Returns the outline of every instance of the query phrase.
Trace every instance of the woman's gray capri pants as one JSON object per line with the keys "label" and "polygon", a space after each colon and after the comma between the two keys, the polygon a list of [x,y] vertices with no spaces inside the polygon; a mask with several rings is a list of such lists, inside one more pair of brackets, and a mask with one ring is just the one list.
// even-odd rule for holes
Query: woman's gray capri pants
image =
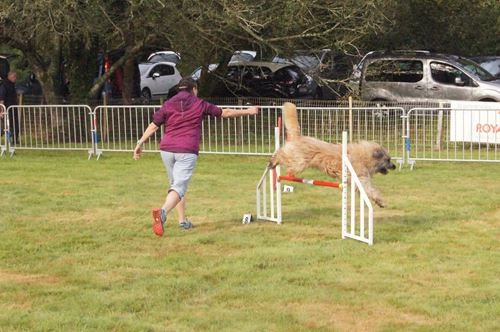
{"label": "woman's gray capri pants", "polygon": [[170,184],[169,192],[173,190],[176,191],[181,199],[183,198],[186,192],[195,167],[198,155],[191,153],[176,153],[161,151],[161,156],[164,164],[166,168]]}

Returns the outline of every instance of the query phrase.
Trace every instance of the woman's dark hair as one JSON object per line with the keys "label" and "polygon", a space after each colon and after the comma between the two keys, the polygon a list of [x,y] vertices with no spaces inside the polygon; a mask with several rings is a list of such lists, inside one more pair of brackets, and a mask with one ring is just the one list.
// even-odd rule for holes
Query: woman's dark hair
{"label": "woman's dark hair", "polygon": [[178,92],[183,91],[192,92],[195,87],[197,88],[198,86],[197,82],[192,78],[191,77],[187,77],[180,80],[179,83],[170,89],[167,96],[167,99],[169,99],[176,95]]}
{"label": "woman's dark hair", "polygon": [[180,91],[184,90],[190,92],[192,92],[194,88],[196,88],[198,87],[197,83],[194,79],[190,77],[186,77],[181,79],[178,84],[178,90]]}

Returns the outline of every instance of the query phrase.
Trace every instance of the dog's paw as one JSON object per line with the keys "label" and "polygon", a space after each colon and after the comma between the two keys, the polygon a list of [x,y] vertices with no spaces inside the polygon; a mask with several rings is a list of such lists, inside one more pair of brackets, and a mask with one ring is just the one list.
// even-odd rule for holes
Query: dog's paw
{"label": "dog's paw", "polygon": [[376,199],[375,202],[379,207],[384,208],[386,207],[386,205],[384,201],[380,199]]}

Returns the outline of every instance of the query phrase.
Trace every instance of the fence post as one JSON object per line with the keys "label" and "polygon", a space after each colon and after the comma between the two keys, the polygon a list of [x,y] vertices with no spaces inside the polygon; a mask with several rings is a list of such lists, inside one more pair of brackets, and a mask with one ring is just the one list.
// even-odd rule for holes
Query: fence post
{"label": "fence post", "polygon": [[6,145],[6,150],[10,155],[10,157],[13,157],[15,151],[15,147],[12,146],[10,142],[11,140],[10,124],[9,117],[9,111],[12,112],[12,107],[14,106],[8,106],[10,107],[6,108],[6,116],[5,125],[6,131],[5,129]]}
{"label": "fence post", "polygon": [[92,141],[92,146],[88,152],[89,152],[89,157],[88,159],[92,158],[92,155],[95,155],[99,161],[100,154],[97,149],[97,122],[96,111],[95,107],[92,111],[92,108],[89,113],[90,119],[90,134]]}
{"label": "fence post", "polygon": [[[101,140],[106,141],[107,139],[107,134],[108,130],[107,125],[108,124],[107,113],[106,108],[102,114],[102,120],[101,118],[102,124],[102,135]],[[108,104],[108,97],[107,93],[103,93],[103,106],[107,106]],[[96,117],[96,114],[94,114],[94,117]]]}
{"label": "fence post", "polygon": [[401,117],[402,123],[401,121],[402,131],[402,159],[400,163],[399,164],[399,170],[401,171],[405,163],[407,163],[406,148],[406,144],[408,135],[407,130],[407,125],[408,117],[405,109],[402,109],[402,113]]}
{"label": "fence post", "polygon": [[349,105],[349,142],[352,143],[352,141],[353,133],[352,135],[353,129],[353,121],[352,117],[353,107],[353,101],[352,96],[350,96],[348,97]]}
{"label": "fence post", "polygon": [[[7,149],[8,140],[7,139],[7,129],[6,122],[8,122],[8,117],[5,106],[2,104],[0,104],[0,157],[1,157],[6,153]],[[5,144],[2,144],[2,135],[5,135],[4,140]]]}
{"label": "fence post", "polygon": [[442,109],[444,106],[442,102],[440,102],[439,105],[438,119],[437,126],[437,130],[436,147],[438,151],[441,151],[441,140],[442,136],[443,120],[443,111]]}
{"label": "fence post", "polygon": [[411,113],[415,111],[417,109],[410,109],[406,115],[406,127],[405,144],[406,154],[407,152],[406,160],[409,165],[410,165],[410,168],[412,171],[415,165],[415,160],[411,160],[410,151],[411,153],[411,147],[410,126],[410,119]]}

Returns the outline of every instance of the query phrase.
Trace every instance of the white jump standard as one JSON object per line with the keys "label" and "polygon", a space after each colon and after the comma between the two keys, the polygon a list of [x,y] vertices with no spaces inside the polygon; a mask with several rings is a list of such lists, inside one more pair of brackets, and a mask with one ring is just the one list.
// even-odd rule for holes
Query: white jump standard
{"label": "white jump standard", "polygon": [[[256,190],[257,210],[256,219],[270,221],[280,224],[282,223],[281,184],[282,181],[288,181],[302,183],[317,186],[323,186],[342,189],[342,239],[351,238],[368,244],[373,246],[373,207],[348,158],[347,151],[347,132],[344,131],[342,135],[342,183],[298,178],[293,176],[281,176],[279,164],[274,170],[267,166],[257,185]],[[280,146],[280,128],[275,126],[275,139],[276,151]],[[359,218],[356,218],[357,211]]]}

